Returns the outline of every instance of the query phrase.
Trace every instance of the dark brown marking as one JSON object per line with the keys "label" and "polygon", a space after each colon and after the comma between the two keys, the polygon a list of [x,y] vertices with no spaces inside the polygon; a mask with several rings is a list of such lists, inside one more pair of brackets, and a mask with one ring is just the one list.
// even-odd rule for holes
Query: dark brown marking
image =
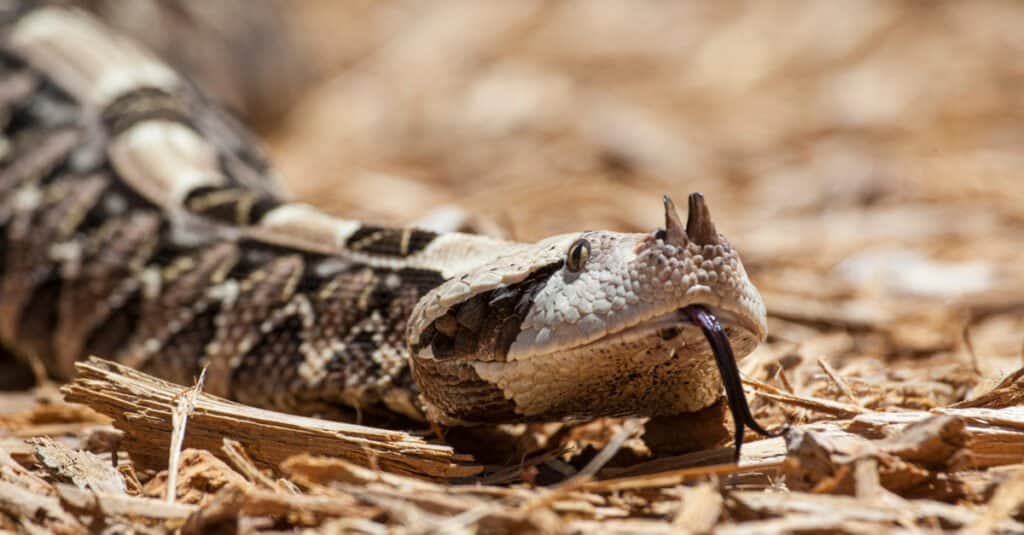
{"label": "dark brown marking", "polygon": [[[688,202],[688,215],[685,233],[689,240],[699,245],[712,245],[718,242],[718,235],[707,206],[702,195],[696,192],[689,195]],[[668,211],[672,201],[666,201],[666,211]],[[669,234],[670,241],[673,241],[671,230]],[[680,239],[679,244],[686,243]]]}
{"label": "dark brown marking", "polygon": [[[4,128],[4,133],[7,137],[17,140],[30,131],[45,131],[74,126],[82,126],[81,110],[72,97],[44,77],[40,76],[28,99],[13,101]],[[0,52],[0,59],[11,62],[19,68],[31,69],[18,60],[3,56]]]}
{"label": "dark brown marking", "polygon": [[39,204],[34,210],[16,213],[10,224],[6,226],[7,240],[4,277],[0,289],[0,334],[7,343],[15,343],[20,339],[18,325],[23,309],[32,299],[32,294],[38,286],[57,274],[58,260],[51,256],[55,244],[65,242],[70,238],[85,215],[98,199],[108,183],[105,177],[97,175],[87,177],[65,176],[50,184],[41,192]]}
{"label": "dark brown marking", "polygon": [[[56,327],[58,319],[58,302],[61,290],[61,280],[56,276],[50,274],[48,278],[35,284],[30,295],[26,300],[24,309],[19,312],[17,324],[18,339],[14,347],[23,355],[36,359],[45,364],[50,373],[54,373],[57,367],[54,362],[53,339],[51,334]],[[64,380],[68,377],[58,377]]]}
{"label": "dark brown marking", "polygon": [[[65,264],[63,271],[65,282],[60,304],[60,323],[54,334],[58,366],[70,370],[74,361],[90,354],[112,359],[122,346],[112,345],[91,346],[86,340],[93,340],[100,334],[96,330],[105,331],[118,330],[112,328],[108,320],[112,315],[120,321],[130,318],[130,328],[116,338],[121,344],[126,340],[125,336],[132,334],[139,319],[141,304],[137,295],[141,287],[140,273],[159,243],[161,219],[158,213],[146,211],[136,211],[119,217],[111,218],[85,238],[80,238],[81,256],[72,264]],[[106,342],[114,338],[104,333],[103,338]],[[135,308],[127,312],[123,309],[128,306]]]}
{"label": "dark brown marking", "polygon": [[[152,357],[159,355],[159,360],[164,359],[164,354],[174,342],[170,340],[180,333],[170,327],[176,325],[187,330],[197,315],[216,307],[217,302],[207,296],[209,289],[223,281],[227,273],[238,260],[239,252],[234,244],[224,242],[211,245],[199,251],[191,251],[182,255],[163,260],[161,268],[159,294],[146,299],[142,309],[142,317],[133,336],[119,352],[118,358],[130,366],[141,367],[147,366]],[[203,344],[198,352],[192,355],[193,360],[200,360],[205,352]],[[160,366],[154,362],[152,366]]]}
{"label": "dark brown marking", "polygon": [[[86,350],[80,353],[79,358],[93,355],[108,359],[114,359],[118,352],[134,334],[141,319],[143,301],[140,290],[134,290],[124,303],[106,317],[104,322],[91,332],[88,338],[83,345]],[[62,366],[69,367],[70,362],[66,363],[61,362]]]}
{"label": "dark brown marking", "polygon": [[294,314],[283,319],[270,332],[262,334],[258,342],[242,355],[240,364],[231,371],[232,396],[241,402],[256,406],[279,410],[293,409],[284,395],[284,385],[297,383],[298,375],[297,370],[303,358],[300,348],[306,333],[301,316]]}
{"label": "dark brown marking", "polygon": [[229,224],[246,226],[255,223],[266,213],[279,205],[278,201],[250,190],[233,187],[219,187],[203,186],[189,192],[185,200],[184,205],[190,212]]}
{"label": "dark brown marking", "polygon": [[230,377],[245,351],[245,344],[258,342],[261,335],[260,325],[271,316],[272,312],[289,301],[294,293],[304,269],[304,263],[300,255],[290,255],[277,258],[251,274],[239,283],[238,295],[230,307],[223,309],[217,320],[218,333],[213,342],[208,347],[207,356],[209,364],[207,390],[217,395],[229,396],[232,391]]}
{"label": "dark brown marking", "polygon": [[488,310],[486,296],[475,296],[458,307],[455,317],[458,323],[465,328],[474,331],[479,331]]}
{"label": "dark brown marking", "polygon": [[455,306],[445,315],[434,321],[421,335],[417,348],[430,345],[436,359],[445,359],[475,355],[475,359],[504,361],[509,348],[514,341],[537,293],[544,287],[550,275],[562,267],[562,263],[558,262],[538,270],[524,281],[485,292]]}
{"label": "dark brown marking", "polygon": [[169,93],[165,90],[153,87],[143,87],[128,92],[120,96],[107,106],[101,113],[101,118],[111,137],[115,137],[142,121],[155,120],[172,121],[192,127],[187,101],[180,96]]}
{"label": "dark brown marking", "polygon": [[40,80],[38,76],[27,69],[21,69],[13,71],[4,72],[0,78],[0,114],[2,114],[2,121],[5,127],[12,118],[15,108],[23,106],[26,102],[38,88],[40,84]]}
{"label": "dark brown marking", "polygon": [[206,352],[207,345],[213,340],[217,333],[216,318],[220,312],[220,304],[212,303],[210,307],[197,314],[181,328],[166,338],[159,350],[158,358],[150,358],[138,367],[142,371],[179,384],[191,384],[199,375],[202,368],[202,357]]}
{"label": "dark brown marking", "polygon": [[346,243],[346,247],[354,251],[387,256],[404,257],[421,251],[432,241],[437,237],[437,233],[416,229],[389,228],[369,225],[363,225],[350,236]]}
{"label": "dark brown marking", "polygon": [[266,214],[281,206],[283,204],[280,200],[263,195],[263,196],[257,197],[250,210],[250,215],[249,224],[255,224],[261,221]]}

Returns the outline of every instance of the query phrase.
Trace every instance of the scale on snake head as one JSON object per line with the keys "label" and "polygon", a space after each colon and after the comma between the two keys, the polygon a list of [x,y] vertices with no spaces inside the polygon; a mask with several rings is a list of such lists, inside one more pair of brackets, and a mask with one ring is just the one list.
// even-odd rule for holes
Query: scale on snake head
{"label": "scale on snake head", "polygon": [[508,252],[445,282],[420,300],[410,318],[407,336],[413,372],[427,419],[444,424],[463,425],[525,421],[580,420],[610,416],[675,416],[698,412],[720,399],[723,385],[735,424],[736,455],[738,459],[745,426],[767,436],[776,436],[756,423],[746,400],[736,362],[766,338],[766,312],[760,295],[748,277],[738,255],[716,228],[701,194],[690,194],[686,225],[682,222],[670,198],[664,197],[665,227],[648,233],[586,232],[551,237],[535,244],[520,244]]}

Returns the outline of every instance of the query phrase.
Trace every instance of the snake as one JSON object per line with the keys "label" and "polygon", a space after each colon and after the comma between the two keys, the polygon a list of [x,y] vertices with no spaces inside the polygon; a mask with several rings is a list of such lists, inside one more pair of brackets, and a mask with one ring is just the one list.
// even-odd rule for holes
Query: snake
{"label": "snake", "polygon": [[689,195],[685,224],[670,198],[663,198],[664,227],[641,233],[574,231],[527,244],[474,234],[383,226],[345,219],[288,198],[253,136],[191,81],[84,11],[62,6],[27,6],[14,2],[0,9],[0,341],[7,350],[42,367],[55,379],[72,379],[76,361],[91,355],[114,360],[175,383],[188,384],[205,371],[207,393],[259,407],[303,415],[384,414],[447,426],[685,415],[714,405],[725,393],[734,419],[737,456],[745,426],[768,436],[751,415],[736,362],[767,338],[766,309],[739,256],[715,226],[703,195]]}

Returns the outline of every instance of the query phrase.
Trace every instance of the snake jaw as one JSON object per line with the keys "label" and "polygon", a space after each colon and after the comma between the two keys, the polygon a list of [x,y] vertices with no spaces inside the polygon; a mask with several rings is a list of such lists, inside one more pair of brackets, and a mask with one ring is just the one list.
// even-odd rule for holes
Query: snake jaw
{"label": "snake jaw", "polygon": [[[692,329],[695,334],[703,327],[691,317],[690,308],[701,307],[714,316],[742,350],[744,356],[755,345],[765,339],[765,326],[747,311],[737,313],[702,301],[697,301],[662,314],[649,318],[610,333],[594,341],[567,348],[561,348],[558,352],[580,351],[641,340],[658,338],[665,342],[679,340],[682,333],[688,329]],[[536,354],[529,358],[544,358],[547,354]]]}

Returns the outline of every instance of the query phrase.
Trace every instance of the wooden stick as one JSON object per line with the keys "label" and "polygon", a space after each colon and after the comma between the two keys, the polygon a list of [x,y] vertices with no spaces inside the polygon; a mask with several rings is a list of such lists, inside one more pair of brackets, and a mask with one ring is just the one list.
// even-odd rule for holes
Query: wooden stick
{"label": "wooden stick", "polygon": [[[297,416],[260,409],[232,402],[204,393],[197,393],[183,448],[203,448],[222,455],[223,438],[231,438],[241,443],[257,464],[275,468],[286,458],[298,452],[343,458],[365,467],[375,461],[381,470],[431,479],[465,477],[479,473],[481,469],[468,456],[456,454],[450,447],[431,443],[409,433]],[[181,387],[155,378],[128,367],[93,357],[77,364],[78,378],[62,389],[68,401],[82,403],[113,419],[113,425],[125,433],[124,448],[131,453],[137,463],[153,467],[167,466],[172,427],[172,415]]]}

